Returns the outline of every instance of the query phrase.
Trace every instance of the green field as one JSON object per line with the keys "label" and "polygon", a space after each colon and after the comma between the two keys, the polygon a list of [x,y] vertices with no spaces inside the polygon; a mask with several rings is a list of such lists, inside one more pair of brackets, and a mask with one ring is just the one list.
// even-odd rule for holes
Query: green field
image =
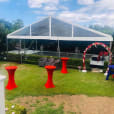
{"label": "green field", "polygon": [[[37,65],[25,64],[20,64],[8,62],[0,62],[0,74],[6,75],[6,76],[8,75],[6,69],[5,71],[5,66],[12,65],[17,65],[18,67],[17,71],[16,69],[15,78],[16,83],[18,86],[19,87],[11,91],[7,90],[5,92],[7,101],[13,99],[17,97],[24,96],[34,96],[47,95],[66,94],[72,95],[73,94],[84,94],[90,96],[107,96],[114,97],[114,79],[110,76],[109,80],[107,81],[104,79],[106,78],[103,73],[94,73],[90,72],[84,73],[77,71],[79,70],[73,69],[68,69],[69,73],[68,74],[64,74],[60,73],[60,70],[58,70],[54,71],[53,80],[54,83],[56,87],[51,89],[46,89],[44,85],[46,83],[47,77],[47,73],[46,69],[42,67],[38,67]],[[8,79],[8,77],[5,81],[5,86],[6,86]]]}

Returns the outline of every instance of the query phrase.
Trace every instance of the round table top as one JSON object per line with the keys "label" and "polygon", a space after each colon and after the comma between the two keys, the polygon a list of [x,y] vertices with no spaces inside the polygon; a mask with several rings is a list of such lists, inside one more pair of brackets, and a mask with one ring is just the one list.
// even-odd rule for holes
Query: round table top
{"label": "round table top", "polygon": [[67,57],[62,57],[61,60],[69,60],[69,58]]}
{"label": "round table top", "polygon": [[8,70],[13,70],[17,69],[17,66],[6,66],[5,69]]}
{"label": "round table top", "polygon": [[44,67],[47,69],[53,70],[56,69],[56,66],[48,65]]}

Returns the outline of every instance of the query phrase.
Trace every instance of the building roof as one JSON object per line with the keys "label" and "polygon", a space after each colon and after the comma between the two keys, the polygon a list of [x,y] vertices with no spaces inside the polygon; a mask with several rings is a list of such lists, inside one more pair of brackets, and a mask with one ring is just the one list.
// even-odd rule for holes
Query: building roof
{"label": "building roof", "polygon": [[72,24],[64,21],[60,19],[55,18],[50,16],[51,17],[47,17],[41,20],[24,27],[13,32],[7,35],[7,38],[10,39],[39,39],[56,40],[63,40],[80,41],[113,41],[113,40],[112,36],[106,34],[90,29],[86,27],[81,26],[77,24]]}

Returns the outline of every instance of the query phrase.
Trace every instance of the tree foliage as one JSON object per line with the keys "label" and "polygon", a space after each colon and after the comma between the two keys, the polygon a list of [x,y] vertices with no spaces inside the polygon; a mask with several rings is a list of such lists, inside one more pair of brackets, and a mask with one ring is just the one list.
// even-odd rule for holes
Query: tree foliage
{"label": "tree foliage", "polygon": [[24,25],[22,20],[18,19],[13,22],[12,23],[2,19],[0,19],[0,56],[5,54],[6,48],[6,38],[7,34],[8,34],[22,27],[24,26],[22,25]]}
{"label": "tree foliage", "polygon": [[23,27],[24,25],[23,21],[20,19],[16,19],[18,20],[13,21],[12,26],[12,31],[14,31],[18,29]]}
{"label": "tree foliage", "polygon": [[2,23],[0,23],[0,54],[2,54],[5,50],[6,45],[5,47],[6,42],[6,39],[7,29],[5,29],[5,25]]}

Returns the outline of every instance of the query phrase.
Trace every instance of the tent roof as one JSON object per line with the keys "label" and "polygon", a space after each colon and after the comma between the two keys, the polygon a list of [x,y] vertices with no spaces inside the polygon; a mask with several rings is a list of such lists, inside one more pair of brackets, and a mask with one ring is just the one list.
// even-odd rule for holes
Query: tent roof
{"label": "tent roof", "polygon": [[40,39],[57,40],[66,40],[83,41],[113,41],[113,38],[109,35],[93,30],[79,25],[77,24],[72,24],[56,18],[49,16],[51,17],[48,17],[34,23],[17,30],[7,35],[7,38],[10,39]]}

